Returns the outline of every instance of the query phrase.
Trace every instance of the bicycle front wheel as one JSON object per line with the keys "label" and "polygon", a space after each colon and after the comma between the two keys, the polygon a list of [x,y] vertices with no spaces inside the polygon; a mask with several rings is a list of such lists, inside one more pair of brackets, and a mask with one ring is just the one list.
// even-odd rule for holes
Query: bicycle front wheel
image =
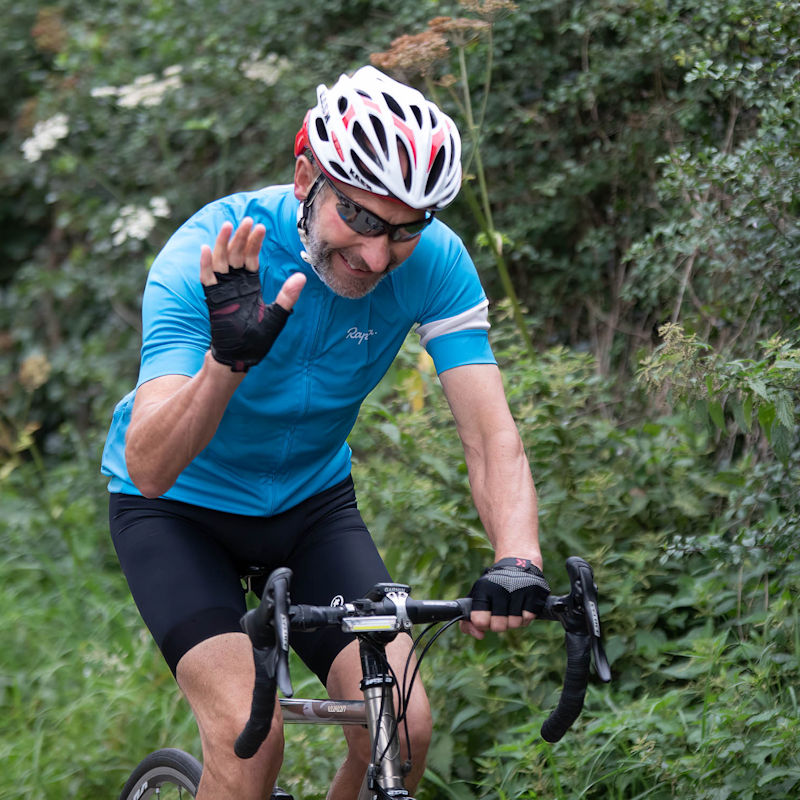
{"label": "bicycle front wheel", "polygon": [[202,771],[202,767],[199,761],[189,754],[177,749],[165,748],[149,754],[132,772],[120,796],[120,800],[142,800],[153,797],[162,800],[176,800],[195,797]]}

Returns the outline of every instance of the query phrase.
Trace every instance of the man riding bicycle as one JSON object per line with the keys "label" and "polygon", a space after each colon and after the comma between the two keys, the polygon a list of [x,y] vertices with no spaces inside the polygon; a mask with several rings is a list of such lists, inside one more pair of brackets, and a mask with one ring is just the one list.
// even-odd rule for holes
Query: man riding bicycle
{"label": "man riding bicycle", "polygon": [[[434,362],[464,448],[473,499],[494,550],[495,562],[472,586],[473,614],[463,629],[475,636],[528,624],[550,590],[541,572],[535,487],[488,340],[488,302],[462,241],[434,216],[455,198],[461,182],[460,139],[453,121],[417,91],[367,66],[329,88],[321,86],[296,138],[294,184],[240,193],[209,203],[176,231],[151,266],[143,299],[143,345],[138,385],[116,407],[103,458],[103,472],[110,476],[110,524],[113,541],[137,606],[196,715],[202,743],[204,768],[198,799],[268,797],[282,760],[282,729],[278,704],[270,736],[252,760],[237,759],[232,745],[248,716],[254,678],[250,643],[238,625],[246,604],[241,579],[255,567],[267,571],[282,565],[293,569],[292,600],[299,603],[324,604],[356,598],[389,575],[357,509],[347,439],[363,400],[386,372],[413,325]],[[328,631],[294,634],[290,643],[335,698],[358,699],[360,670],[357,644],[344,632]],[[351,800],[357,795],[369,758],[366,730],[347,728],[348,754],[331,787],[330,799]],[[412,790],[421,777],[432,725],[424,689],[417,687],[407,711],[415,761],[407,781]],[[403,634],[387,647],[391,664],[397,671],[410,653],[410,638]]]}

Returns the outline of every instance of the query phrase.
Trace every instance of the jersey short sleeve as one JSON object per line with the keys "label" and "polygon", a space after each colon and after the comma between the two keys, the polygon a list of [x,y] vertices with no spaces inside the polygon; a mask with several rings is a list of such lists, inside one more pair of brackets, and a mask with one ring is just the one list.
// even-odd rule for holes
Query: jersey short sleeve
{"label": "jersey short sleeve", "polygon": [[430,235],[423,237],[408,264],[409,268],[405,275],[409,302],[418,302],[419,306],[416,312],[417,328],[421,343],[432,358],[438,373],[465,364],[496,364],[489,340],[488,300],[482,287],[475,267],[461,240],[446,226],[435,222],[431,227]]}
{"label": "jersey short sleeve", "polygon": [[140,371],[137,385],[166,374],[194,375],[201,367],[210,343],[208,312],[199,278],[200,251],[203,243],[212,246],[225,219],[233,220],[233,215],[226,213],[226,206],[221,202],[203,209],[183,225],[170,239],[152,265],[144,292],[142,309],[143,335]]}

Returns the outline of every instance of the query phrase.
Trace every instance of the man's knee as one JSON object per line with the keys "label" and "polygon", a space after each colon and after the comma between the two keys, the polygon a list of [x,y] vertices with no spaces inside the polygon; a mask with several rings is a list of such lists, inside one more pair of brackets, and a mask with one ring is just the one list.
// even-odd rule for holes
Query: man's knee
{"label": "man's knee", "polygon": [[203,755],[203,778],[201,783],[202,797],[217,798],[235,798],[239,800],[258,800],[269,798],[283,759],[284,741],[282,721],[278,713],[273,719],[269,735],[252,759],[241,759],[234,753],[234,742],[247,721],[248,713],[240,709],[220,716],[212,727],[206,725],[201,732]]}
{"label": "man's knee", "polygon": [[251,645],[243,634],[225,634],[205,641],[190,650],[178,664],[177,675],[178,681],[193,710],[202,742],[204,770],[198,798],[268,798],[282,760],[284,743],[281,713],[277,698],[269,736],[253,758],[244,760],[235,756],[234,743],[249,717],[254,679]]}

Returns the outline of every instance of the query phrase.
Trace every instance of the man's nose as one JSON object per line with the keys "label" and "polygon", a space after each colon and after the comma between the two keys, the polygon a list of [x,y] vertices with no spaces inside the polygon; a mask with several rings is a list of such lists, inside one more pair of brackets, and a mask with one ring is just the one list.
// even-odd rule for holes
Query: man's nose
{"label": "man's nose", "polygon": [[360,248],[360,256],[371,271],[375,273],[380,273],[385,271],[388,267],[391,261],[391,253],[388,233],[383,235],[368,237],[361,237]]}

